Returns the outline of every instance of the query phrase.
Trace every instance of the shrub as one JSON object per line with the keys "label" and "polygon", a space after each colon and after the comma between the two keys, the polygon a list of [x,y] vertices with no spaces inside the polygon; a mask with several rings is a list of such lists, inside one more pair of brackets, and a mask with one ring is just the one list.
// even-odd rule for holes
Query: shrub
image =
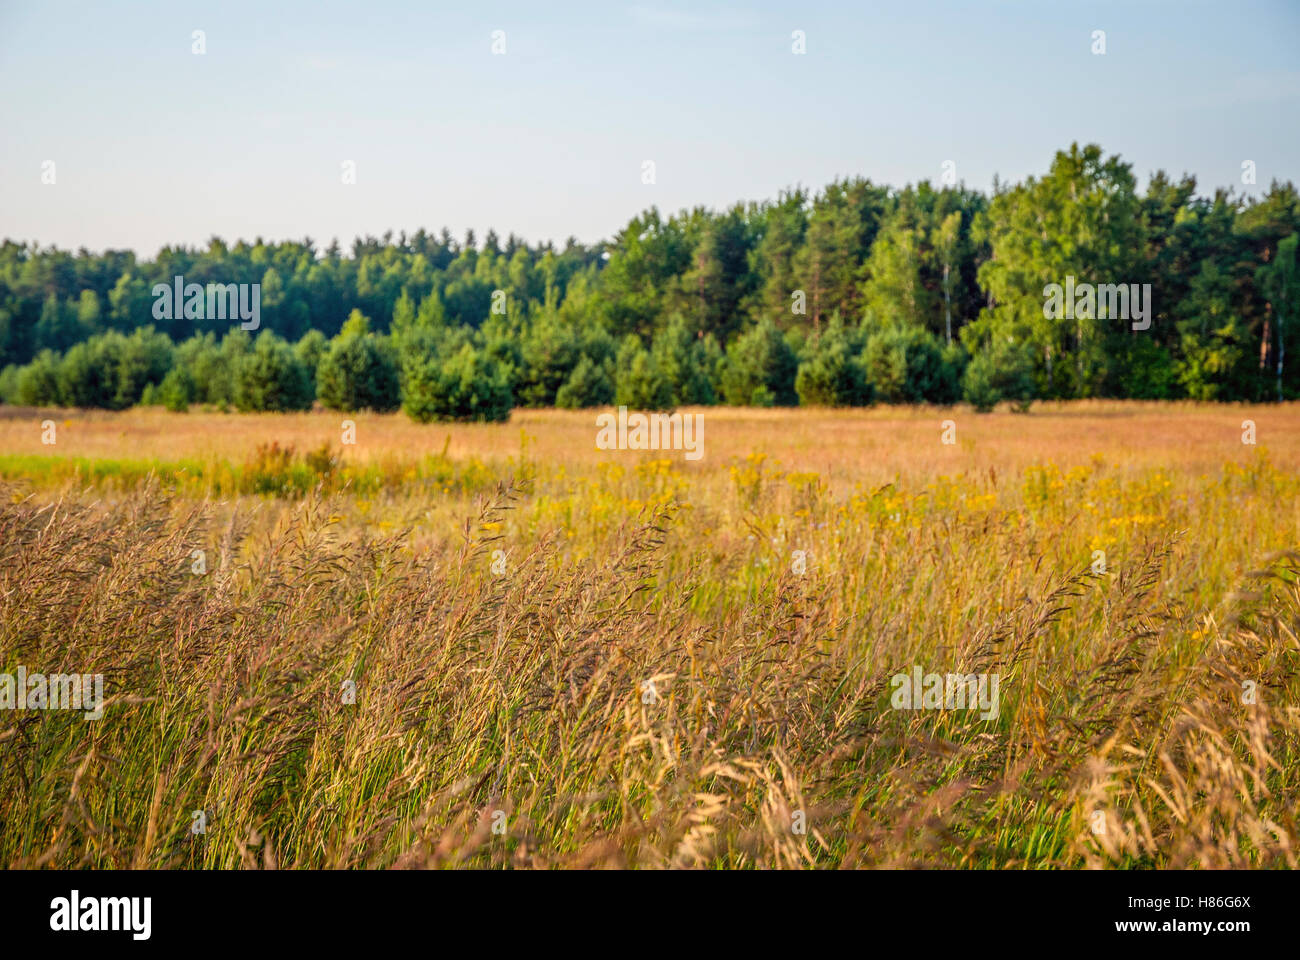
{"label": "shrub", "polygon": [[672,405],[712,405],[718,401],[710,375],[711,358],[705,342],[694,334],[681,315],[674,315],[667,326],[654,338],[651,354],[655,364],[668,384]]}
{"label": "shrub", "polygon": [[1032,358],[1026,344],[1013,342],[1001,336],[995,336],[991,344],[985,349],[977,351],[966,368],[963,380],[963,397],[979,412],[990,412],[1000,401],[1009,400],[1018,412],[1027,411],[1035,395]]}
{"label": "shrub", "polygon": [[795,386],[801,404],[828,406],[856,406],[870,403],[873,395],[871,384],[867,379],[860,355],[853,341],[839,323],[833,321],[826,331],[808,347],[806,355],[798,369]]}
{"label": "shrub", "polygon": [[316,392],[323,405],[332,409],[347,411],[369,409],[385,412],[397,409],[401,402],[397,363],[389,344],[383,339],[369,333],[348,332],[336,337],[320,360],[316,375]]}
{"label": "shrub", "polygon": [[294,346],[295,353],[306,369],[315,389],[317,369],[322,358],[329,349],[330,341],[320,330],[312,329],[307,332]]}
{"label": "shrub", "polygon": [[958,397],[958,373],[935,338],[927,331],[918,327],[893,326],[877,331],[869,337],[863,355],[863,363],[877,399],[889,403],[953,403]]}
{"label": "shrub", "polygon": [[174,348],[169,337],[148,326],[136,330],[122,342],[117,375],[117,388],[113,400],[114,409],[122,409],[139,402],[146,387],[160,384],[174,363]]}
{"label": "shrub", "polygon": [[175,366],[166,376],[153,394],[155,401],[172,412],[187,412],[190,403],[194,401],[197,393],[197,388],[187,366]]}
{"label": "shrub", "polygon": [[603,365],[594,362],[584,354],[567,381],[558,389],[556,397],[556,406],[566,409],[574,409],[608,405],[614,401],[614,390],[612,382]]}
{"label": "shrub", "polygon": [[74,407],[117,409],[119,370],[121,363],[125,338],[119,332],[113,331],[72,346],[63,357],[58,373],[58,391],[63,403]]}
{"label": "shrub", "polygon": [[17,402],[18,382],[21,371],[20,367],[11,363],[0,370],[0,403],[13,404]]}
{"label": "shrub", "polygon": [[406,350],[403,359],[404,389],[403,409],[415,421],[454,420],[502,421],[509,419],[512,402],[508,371],[466,342],[454,353],[441,357],[434,353],[414,349]]}
{"label": "shrub", "polygon": [[16,402],[21,405],[32,406],[53,406],[62,403],[59,384],[60,363],[57,354],[47,349],[41,351],[30,364],[23,367],[17,376],[16,395]]}
{"label": "shrub", "polygon": [[288,411],[309,409],[312,403],[311,383],[305,368],[289,344],[269,331],[263,331],[257,338],[251,351],[238,358],[233,377],[233,400],[239,409],[245,411]]}
{"label": "shrub", "polygon": [[771,320],[764,318],[753,329],[734,340],[727,352],[721,376],[724,397],[729,404],[762,406],[795,405],[798,399],[794,385],[798,362],[795,352]]}
{"label": "shrub", "polygon": [[576,330],[553,314],[546,314],[529,330],[522,343],[520,354],[520,372],[517,392],[520,404],[532,407],[549,406],[558,403],[557,396],[584,357]]}
{"label": "shrub", "polygon": [[615,403],[639,410],[664,410],[673,408],[673,388],[651,355],[635,334],[628,334],[620,347],[616,360]]}

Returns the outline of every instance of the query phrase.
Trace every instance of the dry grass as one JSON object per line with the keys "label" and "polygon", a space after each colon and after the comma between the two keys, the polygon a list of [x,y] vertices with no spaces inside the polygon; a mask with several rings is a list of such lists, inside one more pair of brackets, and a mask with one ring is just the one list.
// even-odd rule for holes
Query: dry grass
{"label": "dry grass", "polygon": [[[1123,400],[1038,404],[1028,416],[974,415],[968,408],[780,409],[683,408],[705,414],[705,460],[683,467],[704,471],[759,451],[793,467],[821,472],[828,480],[866,483],[957,472],[1016,471],[1048,460],[1066,468],[1085,463],[1097,451],[1136,466],[1175,464],[1186,470],[1215,470],[1226,461],[1246,463],[1255,451],[1240,443],[1242,420],[1255,420],[1259,440],[1279,465],[1300,470],[1300,403],[1264,406],[1137,403]],[[357,424],[357,444],[343,451],[346,459],[362,463],[446,452],[454,459],[502,460],[519,454],[522,433],[534,458],[550,465],[590,469],[610,457],[595,447],[594,412],[515,409],[509,424],[416,424],[401,414],[342,414],[321,411],[299,414],[169,413],[159,408],[137,407],[123,412],[38,410],[0,406],[0,451],[15,454],[175,460],[244,459],[257,444],[275,442],[304,452],[327,444],[340,448],[340,424],[346,416]],[[952,418],[959,425],[957,446],[939,444],[940,421]],[[41,443],[40,420],[54,418],[60,431],[54,448]]]}
{"label": "dry grass", "polygon": [[[1300,786],[1300,555],[1300,407],[1239,408],[1096,403],[982,417],[957,411],[705,411],[705,458],[595,450],[593,415],[519,411],[508,426],[417,426],[397,417],[357,417],[358,445],[340,450],[338,415],[251,416],[3,412],[0,426],[0,671],[103,672],[110,700],[100,721],[69,712],[0,712],[0,861],[10,866],[413,867],[442,865],[595,866],[1295,867]],[[1000,712],[892,709],[890,678],[911,669],[999,675]],[[41,446],[39,421],[59,422],[58,444]],[[939,420],[957,421],[958,444],[940,445]],[[1241,420],[1256,421],[1260,445],[1241,444]],[[193,810],[207,810],[207,834],[190,833]],[[206,551],[207,574],[192,573],[192,550]],[[342,703],[343,681],[356,682],[356,703]],[[1091,571],[1097,549],[1106,553],[1106,574]]]}

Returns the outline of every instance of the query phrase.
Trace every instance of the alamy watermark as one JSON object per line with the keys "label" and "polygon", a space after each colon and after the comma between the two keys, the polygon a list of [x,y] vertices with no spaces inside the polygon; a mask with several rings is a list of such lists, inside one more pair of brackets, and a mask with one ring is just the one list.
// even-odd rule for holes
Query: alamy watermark
{"label": "alamy watermark", "polygon": [[88,719],[100,719],[103,715],[103,674],[55,674],[29,673],[25,667],[19,666],[14,674],[0,673],[0,710],[84,710]]}
{"label": "alamy watermark", "polygon": [[108,932],[121,931],[130,932],[135,941],[150,940],[152,897],[103,897],[83,896],[74,888],[68,897],[55,897],[50,903],[51,914],[49,925],[51,930],[57,932],[78,932],[85,931]]}
{"label": "alamy watermark", "polygon": [[1136,331],[1147,330],[1151,325],[1152,302],[1151,284],[1107,284],[1075,283],[1074,276],[1067,276],[1065,285],[1050,283],[1043,288],[1044,303],[1043,312],[1044,319],[1109,319],[1132,320],[1132,329]]}
{"label": "alamy watermark", "polygon": [[620,406],[617,413],[601,413],[596,418],[597,433],[596,448],[603,450],[617,449],[622,450],[685,450],[685,460],[699,460],[702,456],[703,414],[628,413],[627,406]]}
{"label": "alamy watermark", "polygon": [[172,320],[182,316],[186,319],[240,320],[242,330],[257,330],[260,325],[260,284],[227,284],[209,283],[205,286],[197,283],[185,284],[183,276],[176,274],[172,284],[160,283],[154,285],[151,292],[154,298],[153,317],[160,320]]}
{"label": "alamy watermark", "polygon": [[983,710],[979,717],[984,720],[996,720],[999,714],[999,688],[1000,676],[996,674],[953,674],[923,673],[921,666],[913,666],[911,673],[901,673],[892,677],[890,682],[894,690],[890,701],[894,709],[913,709]]}

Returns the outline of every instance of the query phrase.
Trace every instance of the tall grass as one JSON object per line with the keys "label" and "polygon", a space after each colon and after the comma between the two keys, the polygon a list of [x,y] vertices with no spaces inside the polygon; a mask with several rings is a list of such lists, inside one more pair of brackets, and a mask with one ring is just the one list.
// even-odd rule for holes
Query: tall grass
{"label": "tall grass", "polygon": [[[314,482],[249,488],[169,484],[158,469],[116,484],[15,469],[0,493],[0,668],[105,674],[109,700],[99,721],[68,711],[0,711],[0,861],[10,866],[215,867],[635,866],[640,867],[1295,867],[1300,786],[1300,555],[1295,554],[1300,477],[1263,455],[1219,464],[1127,465],[1117,448],[1062,468],[1050,462],[847,485],[805,463],[793,471],[765,452],[714,459],[706,471],[658,455],[574,465],[525,453],[471,468],[501,482],[493,488],[423,484],[398,455],[372,490],[337,481],[338,463],[253,446],[239,470],[283,477],[306,468]],[[893,709],[891,677],[913,668],[1000,676],[1000,711]],[[206,572],[194,573],[193,550],[205,551]]]}

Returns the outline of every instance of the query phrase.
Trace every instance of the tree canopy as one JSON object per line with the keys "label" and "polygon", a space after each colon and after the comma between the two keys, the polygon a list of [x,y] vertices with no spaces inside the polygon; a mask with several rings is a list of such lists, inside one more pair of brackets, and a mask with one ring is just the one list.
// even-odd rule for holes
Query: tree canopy
{"label": "tree canopy", "polygon": [[[1155,172],[1142,190],[1130,165],[1092,144],[1057,152],[1046,173],[984,194],[961,185],[886,187],[855,177],[721,210],[643,211],[606,243],[527,244],[515,236],[454,239],[448,231],[357,238],[346,254],[336,243],[210,240],[205,248],[167,247],[147,261],[128,251],[73,252],[6,241],[0,247],[0,401],[111,408],[146,402],[181,410],[194,403],[255,409],[301,409],[315,401],[340,409],[408,410],[415,417],[501,418],[514,405],[578,407],[615,402],[655,409],[686,404],[852,404],[967,400],[983,410],[1005,400],[1022,409],[1036,398],[1126,397],[1264,401],[1300,397],[1300,272],[1297,268],[1300,200],[1292,183],[1275,183],[1260,196],[1197,195],[1195,179]],[[260,329],[251,336],[232,319],[186,315],[154,316],[153,287],[180,276],[188,284],[260,284]],[[1086,291],[1055,312],[1044,307],[1051,286]],[[1146,327],[1115,308],[1150,310]]]}

